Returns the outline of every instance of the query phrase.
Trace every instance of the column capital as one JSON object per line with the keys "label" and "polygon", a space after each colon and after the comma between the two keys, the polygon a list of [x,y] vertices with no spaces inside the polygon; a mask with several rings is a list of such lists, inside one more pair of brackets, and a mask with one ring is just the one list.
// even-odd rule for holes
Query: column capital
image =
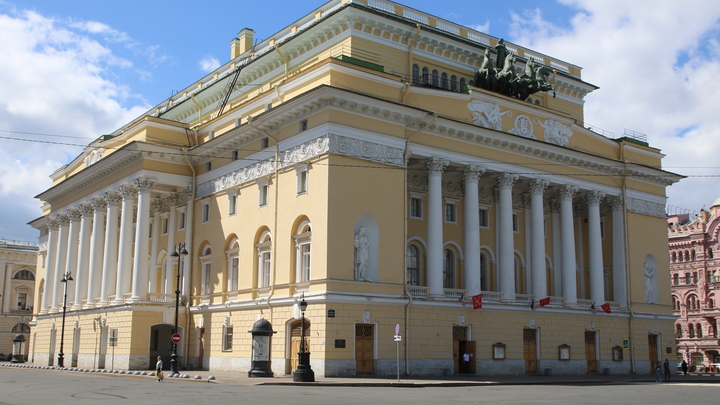
{"label": "column capital", "polygon": [[532,195],[542,195],[549,184],[549,181],[544,179],[533,179],[528,182],[528,186],[530,190]]}
{"label": "column capital", "polygon": [[585,196],[585,198],[588,204],[591,205],[599,204],[605,196],[605,192],[595,191],[589,191]]}
{"label": "column capital", "polygon": [[70,221],[76,222],[81,220],[82,214],[82,212],[77,208],[70,208],[67,210],[67,214],[69,217]]}
{"label": "column capital", "polygon": [[156,180],[143,177],[140,177],[135,180],[134,184],[137,188],[139,193],[142,193],[150,191],[157,182]]}
{"label": "column capital", "polygon": [[449,161],[445,159],[437,158],[433,157],[428,159],[424,162],[424,165],[428,171],[430,175],[441,175],[449,163]]}
{"label": "column capital", "polygon": [[578,187],[570,185],[563,185],[558,188],[558,193],[560,196],[562,201],[563,200],[572,200],[578,190]]}
{"label": "column capital", "polygon": [[69,225],[70,221],[70,216],[67,214],[65,213],[61,213],[56,216],[58,222],[59,222],[60,227]]}
{"label": "column capital", "polygon": [[495,177],[495,179],[499,188],[505,188],[509,189],[513,187],[516,181],[518,180],[519,176],[515,174],[505,173],[501,173]]}
{"label": "column capital", "polygon": [[47,228],[51,231],[53,230],[57,231],[59,227],[59,223],[56,217],[47,216],[46,223]]}
{"label": "column capital", "polygon": [[126,185],[121,185],[119,188],[119,192],[124,200],[129,200],[134,198],[137,196],[138,192],[137,188],[133,185],[132,185],[124,184]]}
{"label": "column capital", "polygon": [[477,182],[478,180],[484,173],[486,169],[482,167],[475,165],[466,165],[463,169],[463,174],[465,182]]}
{"label": "column capital", "polygon": [[610,203],[613,211],[622,211],[624,206],[623,202],[623,197],[621,196],[617,196],[610,199]]}
{"label": "column capital", "polygon": [[109,192],[106,192],[103,196],[103,197],[107,202],[109,206],[118,206],[121,202],[123,197],[120,193],[113,191]]}
{"label": "column capital", "polygon": [[92,216],[94,209],[93,205],[89,203],[82,203],[77,206],[77,209],[81,212],[82,216]]}
{"label": "column capital", "polygon": [[103,211],[106,209],[107,205],[107,201],[102,198],[96,197],[91,200],[91,203],[95,211]]}

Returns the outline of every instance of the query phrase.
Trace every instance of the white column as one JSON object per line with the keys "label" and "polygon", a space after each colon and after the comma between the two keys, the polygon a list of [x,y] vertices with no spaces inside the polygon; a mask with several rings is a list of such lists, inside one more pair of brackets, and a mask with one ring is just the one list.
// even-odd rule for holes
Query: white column
{"label": "white column", "polygon": [[[76,272],[78,261],[79,236],[80,230],[80,222],[83,214],[77,208],[72,208],[68,210],[68,215],[70,219],[68,246],[68,250],[65,267],[65,272],[70,272],[75,281]],[[71,282],[67,287],[68,300],[74,300],[76,286],[76,282]]]}
{"label": "white column", "polygon": [[577,305],[577,289],[575,243],[572,200],[578,189],[575,186],[565,185],[559,188],[559,194],[561,198],[561,229],[562,257],[561,261],[562,283],[562,292],[566,301],[566,305]]}
{"label": "white column", "polygon": [[449,162],[443,159],[431,158],[426,161],[425,165],[428,171],[428,210],[427,233],[427,261],[426,276],[428,281],[429,293],[430,297],[444,297],[443,278],[443,215],[444,211],[442,201],[442,175],[443,171]]}
{"label": "white column", "polygon": [[626,304],[627,291],[626,280],[626,262],[625,258],[626,254],[624,211],[624,203],[622,197],[616,197],[611,200],[612,210],[612,234],[613,250],[612,254],[613,260],[613,289],[614,301]]}
{"label": "white column", "polygon": [[166,262],[162,269],[162,273],[160,293],[165,294],[169,294],[171,290],[169,286],[169,281],[171,277],[172,261],[169,255],[174,251],[176,227],[177,210],[175,206],[171,206],[168,222],[167,253]]}
{"label": "white column", "polygon": [[90,244],[90,256],[89,261],[90,267],[88,275],[88,284],[87,299],[84,308],[93,308],[95,305],[94,299],[99,295],[101,287],[102,268],[102,264],[104,253],[105,227],[105,218],[107,203],[105,199],[101,198],[94,198],[91,202],[94,209],[92,238]]}
{"label": "white column", "polygon": [[62,297],[60,280],[61,280],[65,271],[65,267],[67,256],[67,252],[70,217],[67,214],[64,213],[56,215],[60,225],[57,249],[57,259],[54,272],[55,276],[55,283],[51,286],[53,290],[53,299],[51,303],[51,311],[55,312],[62,309]]}
{"label": "white column", "polygon": [[605,194],[603,192],[591,191],[586,196],[586,200],[588,204],[588,234],[590,285],[591,297],[597,307],[605,302],[604,289],[603,264],[600,216],[599,205]]}
{"label": "white column", "polygon": [[516,296],[514,265],[514,241],[513,220],[512,197],[512,188],[519,176],[506,173],[503,173],[496,178],[497,184],[499,191],[498,215],[499,219],[498,264],[499,288],[503,295],[503,299],[508,300],[514,300]]}
{"label": "white column", "polygon": [[184,243],[189,254],[184,257],[182,281],[183,288],[181,294],[188,298],[190,294],[190,284],[191,264],[195,253],[192,244],[192,235],[194,223],[194,192],[192,187],[188,187],[188,199],[186,211]]}
{"label": "white column", "polygon": [[484,173],[485,169],[474,165],[467,165],[464,170],[465,191],[464,204],[464,249],[465,253],[464,268],[464,275],[465,287],[470,297],[480,294],[481,290],[480,257],[479,205],[478,190],[478,179]]}
{"label": "white column", "polygon": [[113,304],[124,304],[124,293],[129,292],[130,288],[130,283],[132,256],[133,211],[137,189],[132,185],[121,185],[120,192],[122,196],[121,220],[119,240],[119,252],[117,270],[116,292]]}
{"label": "white column", "polygon": [[549,181],[541,179],[534,179],[529,182],[529,186],[531,193],[531,251],[532,293],[536,298],[541,299],[547,297],[547,289],[545,239],[545,232],[543,198],[543,194],[549,183]]}
{"label": "white column", "polygon": [[57,252],[57,244],[59,223],[54,217],[48,217],[47,222],[48,234],[47,253],[47,257],[45,269],[45,283],[43,287],[43,292],[41,304],[40,314],[48,314],[48,308],[55,298],[52,295],[53,291],[52,287],[55,283],[55,264]]}
{"label": "white column", "polygon": [[93,209],[92,205],[84,203],[78,206],[82,216],[81,221],[79,238],[78,259],[77,269],[73,277],[75,285],[74,304],[72,309],[77,310],[82,309],[82,301],[86,298],[88,281],[90,250],[90,245]]}
{"label": "white column", "polygon": [[139,195],[138,199],[137,222],[135,241],[134,259],[131,302],[139,302],[147,300],[148,267],[149,261],[148,255],[149,253],[148,239],[149,237],[151,190],[157,181],[146,178],[138,178],[135,183],[138,189]]}
{"label": "white column", "polygon": [[109,305],[108,297],[112,292],[114,288],[117,275],[118,257],[118,216],[119,206],[122,200],[121,194],[114,192],[107,192],[104,197],[108,204],[104,250],[105,252],[102,269],[102,277],[100,293],[100,299],[97,305],[102,306]]}
{"label": "white column", "polygon": [[[156,290],[156,273],[158,254],[159,238],[162,232],[162,223],[163,221],[160,217],[160,213],[156,210],[153,215],[152,226],[152,238],[150,258],[150,267],[148,271],[149,282],[148,283],[148,291],[154,293]],[[171,232],[168,226],[168,234]]]}

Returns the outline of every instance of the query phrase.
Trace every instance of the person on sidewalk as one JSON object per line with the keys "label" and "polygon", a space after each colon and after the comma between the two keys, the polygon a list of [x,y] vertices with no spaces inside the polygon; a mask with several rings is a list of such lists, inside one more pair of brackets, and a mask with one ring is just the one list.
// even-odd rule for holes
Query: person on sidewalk
{"label": "person on sidewalk", "polygon": [[467,352],[463,354],[463,368],[461,372],[464,373],[470,373],[470,361],[471,357],[470,353],[467,353]]}
{"label": "person on sidewalk", "polygon": [[659,383],[661,380],[661,365],[659,361],[656,364],[655,370],[656,376],[656,383]]}
{"label": "person on sidewalk", "polygon": [[157,358],[156,368],[155,366],[156,372],[157,382],[161,382],[163,379],[163,375],[162,371],[163,367],[163,362],[160,355]]}
{"label": "person on sidewalk", "polygon": [[664,376],[664,381],[666,382],[670,382],[670,367],[668,359],[666,358],[663,364]]}
{"label": "person on sidewalk", "polygon": [[688,372],[688,364],[684,359],[681,365],[682,370],[685,376]]}

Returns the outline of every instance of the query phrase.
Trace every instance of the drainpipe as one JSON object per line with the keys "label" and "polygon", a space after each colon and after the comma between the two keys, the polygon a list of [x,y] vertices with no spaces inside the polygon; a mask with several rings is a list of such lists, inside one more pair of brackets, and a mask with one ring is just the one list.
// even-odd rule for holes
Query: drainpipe
{"label": "drainpipe", "polygon": [[[193,166],[188,157],[188,148],[183,148],[184,156],[188,165],[192,172],[192,182],[189,197],[188,211],[186,215],[185,223],[186,241],[189,234],[191,250],[189,248],[187,257],[188,265],[186,266],[187,279],[192,281],[192,263],[194,239],[194,235],[192,231],[193,210],[197,180],[196,173]],[[186,317],[185,338],[187,338],[190,325],[191,288],[188,288],[186,292],[187,296],[185,307]],[[185,343],[185,368],[187,368],[188,357],[189,355],[189,345]]]}
{"label": "drainpipe", "polygon": [[[279,202],[278,198],[279,192],[279,167],[280,163],[279,158],[279,140],[275,137],[269,134],[254,124],[255,118],[251,116],[248,116],[248,124],[257,130],[275,141],[275,147],[274,170],[273,178],[275,183],[274,217],[272,235],[271,248],[274,256],[277,254],[277,232],[278,214]],[[273,256],[272,265],[272,277],[271,288],[267,298],[267,303],[270,313],[270,322],[273,323],[273,308],[271,301],[275,291],[276,279],[276,265],[277,261]]]}
{"label": "drainpipe", "polygon": [[[413,47],[416,42],[421,30],[421,25],[418,23],[415,28],[417,30],[414,35],[412,39],[408,43],[408,68],[407,70],[412,78],[413,51]],[[400,91],[405,90],[401,97],[400,103],[404,103],[405,97],[409,91],[410,86],[406,82],[406,86]]]}
{"label": "drainpipe", "polygon": [[628,236],[627,207],[627,187],[628,163],[625,159],[625,145],[622,141],[620,144],[621,159],[624,163],[625,171],[623,178],[622,194],[623,202],[623,211],[625,255],[624,259],[625,261],[626,300],[630,314],[628,320],[629,324],[630,342],[629,348],[630,352],[630,356],[631,374],[636,374],[634,342],[634,318],[635,316],[631,299],[630,277],[629,256]]}
{"label": "drainpipe", "polygon": [[[403,156],[404,173],[404,177],[403,181],[404,185],[404,235],[403,246],[406,245],[408,237],[408,221],[409,217],[408,206],[408,194],[407,190],[408,182],[407,178],[408,172],[409,150],[409,143],[412,138],[426,129],[430,126],[435,123],[437,116],[436,112],[430,112],[432,118],[430,122],[406,138]],[[410,376],[409,355],[410,350],[409,341],[409,336],[410,308],[412,304],[412,296],[409,290],[407,275],[407,255],[403,254],[404,272],[404,290],[405,294],[408,298],[408,302],[405,307],[405,337],[404,341],[405,355],[405,376]]]}

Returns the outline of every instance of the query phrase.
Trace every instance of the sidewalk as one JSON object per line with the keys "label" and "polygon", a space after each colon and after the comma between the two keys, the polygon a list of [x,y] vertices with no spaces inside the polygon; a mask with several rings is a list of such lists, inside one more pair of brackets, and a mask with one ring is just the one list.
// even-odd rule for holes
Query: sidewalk
{"label": "sidewalk", "polygon": [[[293,382],[292,375],[281,375],[270,378],[249,378],[246,373],[218,371],[198,371],[184,370],[180,374],[186,374],[189,378],[169,378],[166,370],[164,383],[177,383],[182,382],[223,384],[244,386],[261,385],[295,385],[337,387],[355,387],[359,386],[376,387],[448,387],[501,385],[572,384],[608,384],[655,383],[655,374],[633,375],[606,375],[598,374],[576,375],[558,375],[548,376],[531,374],[508,376],[486,376],[462,375],[443,377],[401,376],[399,383],[396,377],[382,376],[334,377],[325,378],[316,376],[316,381],[311,383]],[[97,370],[82,370],[70,369],[62,372],[88,374],[100,376],[133,378],[154,379],[148,370],[119,371],[114,372]],[[670,383],[720,383],[720,373],[710,374],[691,373],[687,375],[673,375]],[[0,367],[43,370],[50,372],[62,371],[49,367],[39,367],[28,364],[0,363]]]}

